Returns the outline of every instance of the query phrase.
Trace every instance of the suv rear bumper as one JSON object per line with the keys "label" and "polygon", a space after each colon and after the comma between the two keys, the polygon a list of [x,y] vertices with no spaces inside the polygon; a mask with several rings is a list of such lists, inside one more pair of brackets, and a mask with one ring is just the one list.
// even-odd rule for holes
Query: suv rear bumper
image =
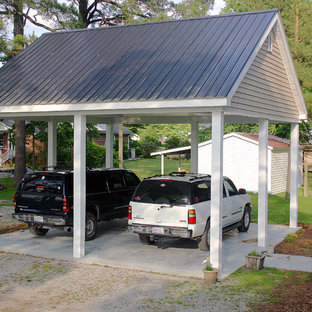
{"label": "suv rear bumper", "polygon": [[13,213],[12,216],[13,218],[26,223],[29,224],[35,224],[45,226],[54,227],[63,226],[67,225],[66,218],[67,217],[48,215],[38,215],[30,213]]}
{"label": "suv rear bumper", "polygon": [[192,238],[192,230],[190,230],[186,228],[176,227],[159,226],[145,225],[137,224],[133,224],[128,226],[128,230],[131,232],[141,234],[148,234],[158,236],[159,236],[179,237],[184,238]]}

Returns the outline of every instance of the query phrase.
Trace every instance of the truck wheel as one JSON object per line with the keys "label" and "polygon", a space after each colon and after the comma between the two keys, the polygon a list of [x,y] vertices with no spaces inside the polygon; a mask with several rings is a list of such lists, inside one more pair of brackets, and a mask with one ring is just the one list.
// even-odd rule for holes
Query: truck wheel
{"label": "truck wheel", "polygon": [[94,214],[90,212],[87,212],[86,215],[85,235],[85,240],[88,241],[93,239],[96,237],[97,229],[97,220]]}
{"label": "truck wheel", "polygon": [[251,211],[249,206],[245,206],[244,213],[241,220],[241,225],[238,227],[237,228],[239,232],[247,232],[249,228],[251,217]]}
{"label": "truck wheel", "polygon": [[50,229],[43,228],[33,225],[29,225],[29,230],[33,235],[42,236],[46,234],[49,230]]}
{"label": "truck wheel", "polygon": [[138,234],[139,236],[139,238],[142,244],[148,245],[152,245],[156,242],[153,240],[151,240],[150,235],[144,234]]}
{"label": "truck wheel", "polygon": [[198,246],[200,250],[205,251],[209,251],[210,249],[210,220],[208,220],[206,226],[205,230],[203,234],[198,242]]}

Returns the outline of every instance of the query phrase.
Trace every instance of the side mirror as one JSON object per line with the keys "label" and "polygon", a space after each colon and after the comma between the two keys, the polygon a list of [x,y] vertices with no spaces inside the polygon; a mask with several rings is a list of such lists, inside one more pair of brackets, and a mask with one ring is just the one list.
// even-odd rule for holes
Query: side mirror
{"label": "side mirror", "polygon": [[241,188],[239,190],[239,194],[244,195],[247,193],[245,189]]}

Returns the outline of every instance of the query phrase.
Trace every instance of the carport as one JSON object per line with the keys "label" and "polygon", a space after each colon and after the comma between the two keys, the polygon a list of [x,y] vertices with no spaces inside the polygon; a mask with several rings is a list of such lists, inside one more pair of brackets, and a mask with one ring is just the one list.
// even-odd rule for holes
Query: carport
{"label": "carport", "polygon": [[212,123],[212,179],[210,260],[213,266],[222,269],[222,215],[223,137],[224,123],[259,123],[259,163],[258,246],[266,248],[268,240],[267,222],[268,218],[268,124],[276,122],[291,123],[291,173],[290,228],[297,228],[298,203],[297,198],[298,187],[297,174],[299,143],[299,122],[307,117],[307,113],[278,10],[271,10],[237,14],[94,29],[67,31],[44,34],[0,70],[0,118],[48,120],[48,166],[56,165],[56,123],[62,121],[72,121],[74,125],[74,236],[73,256],[78,259],[85,255],[84,225],[85,215],[85,169],[86,122],[107,123],[106,166],[113,167],[113,123],[192,123],[191,172],[197,172],[198,156],[198,123]]}

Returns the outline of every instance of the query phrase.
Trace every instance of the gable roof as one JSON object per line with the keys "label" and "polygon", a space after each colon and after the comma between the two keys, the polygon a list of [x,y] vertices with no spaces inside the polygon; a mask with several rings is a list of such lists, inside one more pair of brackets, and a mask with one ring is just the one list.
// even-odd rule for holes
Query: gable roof
{"label": "gable roof", "polygon": [[151,23],[50,33],[44,34],[37,40],[18,55],[8,64],[0,69],[0,105],[75,103],[93,103],[110,101],[134,101],[166,99],[194,99],[212,97],[226,97],[253,51],[277,13],[277,10],[265,11]]}
{"label": "gable roof", "polygon": [[[266,118],[272,121],[287,122],[297,122],[301,119],[305,119],[307,114],[278,11],[274,10],[261,11],[159,22],[49,33],[43,35],[0,69],[0,115],[11,117],[17,113],[21,116],[69,116],[77,112],[84,112],[90,116],[127,116],[135,123],[150,123],[146,113],[160,116],[159,122],[177,122],[177,115],[181,116],[179,122],[189,121],[190,114],[197,116],[199,122],[208,122],[212,107],[221,107],[226,114],[227,122],[254,122],[260,118]],[[232,105],[231,101],[250,66],[269,34],[276,25],[280,29],[279,33],[283,56],[283,65],[287,67],[287,82],[291,91],[292,103],[284,105],[292,105],[293,111],[282,116],[272,111],[267,103],[261,106],[262,110],[242,109],[247,103],[242,101]],[[109,122],[121,122],[117,117]],[[277,98],[277,107],[283,100]]]}

